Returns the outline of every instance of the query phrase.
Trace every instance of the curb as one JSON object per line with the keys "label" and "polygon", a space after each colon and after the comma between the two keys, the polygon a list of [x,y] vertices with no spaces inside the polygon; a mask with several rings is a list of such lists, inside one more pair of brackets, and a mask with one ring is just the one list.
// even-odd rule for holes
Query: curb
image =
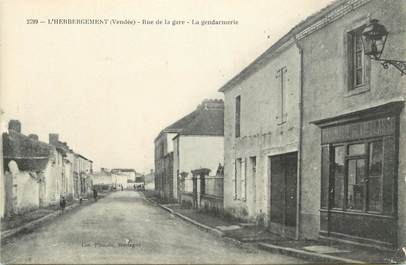
{"label": "curb", "polygon": [[339,262],[343,263],[347,263],[364,264],[365,262],[357,260],[350,259],[338,257],[326,254],[316,253],[305,251],[303,250],[286,247],[284,247],[272,244],[264,243],[257,243],[257,246],[262,249],[268,251],[287,255],[308,260],[316,262],[326,262],[335,263]]}
{"label": "curb", "polygon": [[175,215],[184,220],[188,222],[197,226],[203,230],[204,230],[213,234],[214,234],[219,237],[224,237],[224,233],[221,231],[215,228],[210,227],[194,220],[184,215],[177,212],[170,208],[158,203],[158,206],[174,215]]}
{"label": "curb", "polygon": [[241,242],[239,241],[231,238],[225,237],[223,232],[217,229],[207,226],[188,217],[175,211],[172,209],[156,202],[150,199],[146,198],[144,198],[148,201],[156,205],[170,213],[188,222],[197,226],[202,229],[215,235],[219,237],[223,237],[228,240],[229,239],[231,239],[233,241],[238,241],[240,244]]}
{"label": "curb", "polygon": [[7,239],[23,232],[30,232],[37,228],[46,222],[51,220],[63,214],[81,206],[86,206],[84,205],[80,205],[79,203],[75,203],[66,207],[64,210],[56,210],[56,211],[42,217],[38,219],[34,220],[19,227],[11,229],[4,231],[1,232],[1,240],[2,242]]}
{"label": "curb", "polygon": [[[338,257],[326,254],[316,253],[306,251],[287,247],[282,247],[277,245],[265,243],[254,243],[258,248],[267,251],[282,254],[299,258],[315,262],[336,263],[338,262],[343,263],[347,263],[362,264],[366,262],[350,259]],[[203,230],[207,231],[225,240],[241,246],[245,243],[237,239],[231,237],[225,236],[225,233],[217,229],[207,226],[196,221],[188,217],[177,212],[170,208],[156,202],[147,198],[146,199],[147,201],[158,206],[168,212],[188,222],[197,226]]]}

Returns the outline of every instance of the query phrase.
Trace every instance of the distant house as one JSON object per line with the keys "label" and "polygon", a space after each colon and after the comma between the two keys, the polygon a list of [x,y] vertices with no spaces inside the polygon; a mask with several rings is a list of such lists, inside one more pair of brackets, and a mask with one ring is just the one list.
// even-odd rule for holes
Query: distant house
{"label": "distant house", "polygon": [[95,172],[91,175],[93,187],[99,190],[108,190],[112,188],[113,184],[113,177],[110,171],[106,171],[102,169],[98,172]]}
{"label": "distant house", "polygon": [[[125,189],[129,187],[132,187],[135,180],[137,174],[138,174],[134,169],[122,168],[116,168],[111,170],[113,181],[113,186],[119,189],[122,187]],[[131,180],[131,182],[128,181]]]}
{"label": "distant house", "polygon": [[167,200],[174,199],[173,194],[173,137],[175,137],[179,131],[181,131],[189,122],[193,120],[196,114],[194,111],[181,119],[172,124],[161,131],[154,141],[155,149],[154,148],[155,168],[155,190],[159,195],[163,199]]}
{"label": "distant house", "polygon": [[[173,197],[179,199],[180,180],[181,176],[192,179],[192,170],[203,168],[209,169],[212,175],[216,174],[219,164],[223,164],[224,156],[224,104],[222,100],[204,100],[193,113],[193,118],[185,125],[183,129],[179,131],[173,139],[173,145],[174,149],[173,156]],[[190,180],[185,187],[187,191],[193,191]]]}
{"label": "distant house", "polygon": [[74,156],[74,167],[73,171],[74,179],[74,193],[76,198],[78,198],[86,196],[91,192],[92,184],[91,179],[91,175],[93,172],[93,161],[87,158],[82,155],[75,153]]}
{"label": "distant house", "polygon": [[74,153],[69,147],[66,142],[59,141],[59,135],[53,133],[49,135],[49,144],[55,147],[55,148],[58,153],[62,157],[61,161],[57,161],[59,166],[58,171],[59,169],[58,175],[60,175],[60,179],[58,179],[57,187],[58,193],[64,196],[69,200],[74,197],[74,177],[73,173]]}

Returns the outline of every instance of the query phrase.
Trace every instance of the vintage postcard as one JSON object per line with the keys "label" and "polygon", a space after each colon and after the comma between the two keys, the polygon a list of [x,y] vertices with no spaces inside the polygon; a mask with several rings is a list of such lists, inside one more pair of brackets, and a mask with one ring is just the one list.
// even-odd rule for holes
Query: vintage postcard
{"label": "vintage postcard", "polygon": [[0,0],[0,115],[1,121],[0,164],[1,264],[258,264],[357,263],[406,264],[406,0],[192,0],[91,0],[87,1],[71,0]]}

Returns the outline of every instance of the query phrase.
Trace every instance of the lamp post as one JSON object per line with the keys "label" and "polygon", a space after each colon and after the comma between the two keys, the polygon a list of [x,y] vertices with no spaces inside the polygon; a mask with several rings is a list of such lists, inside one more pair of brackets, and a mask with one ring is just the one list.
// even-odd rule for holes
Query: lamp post
{"label": "lamp post", "polygon": [[364,29],[362,32],[362,40],[364,48],[365,54],[371,58],[381,63],[385,69],[388,69],[389,65],[392,65],[400,71],[402,76],[406,74],[406,61],[395,60],[383,59],[380,58],[384,49],[387,40],[388,32],[384,25],[380,24],[377,19],[372,19],[368,25]]}

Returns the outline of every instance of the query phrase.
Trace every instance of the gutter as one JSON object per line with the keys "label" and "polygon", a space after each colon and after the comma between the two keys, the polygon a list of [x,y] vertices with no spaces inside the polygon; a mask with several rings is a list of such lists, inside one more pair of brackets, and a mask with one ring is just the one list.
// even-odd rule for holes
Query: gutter
{"label": "gutter", "polygon": [[299,94],[299,126],[299,130],[298,163],[297,186],[297,198],[296,221],[296,240],[300,240],[301,228],[301,210],[302,206],[301,202],[302,200],[301,195],[302,187],[301,183],[302,175],[302,155],[303,123],[303,86],[304,80],[303,49],[300,45],[298,40],[294,35],[294,39],[300,55],[300,61]]}

